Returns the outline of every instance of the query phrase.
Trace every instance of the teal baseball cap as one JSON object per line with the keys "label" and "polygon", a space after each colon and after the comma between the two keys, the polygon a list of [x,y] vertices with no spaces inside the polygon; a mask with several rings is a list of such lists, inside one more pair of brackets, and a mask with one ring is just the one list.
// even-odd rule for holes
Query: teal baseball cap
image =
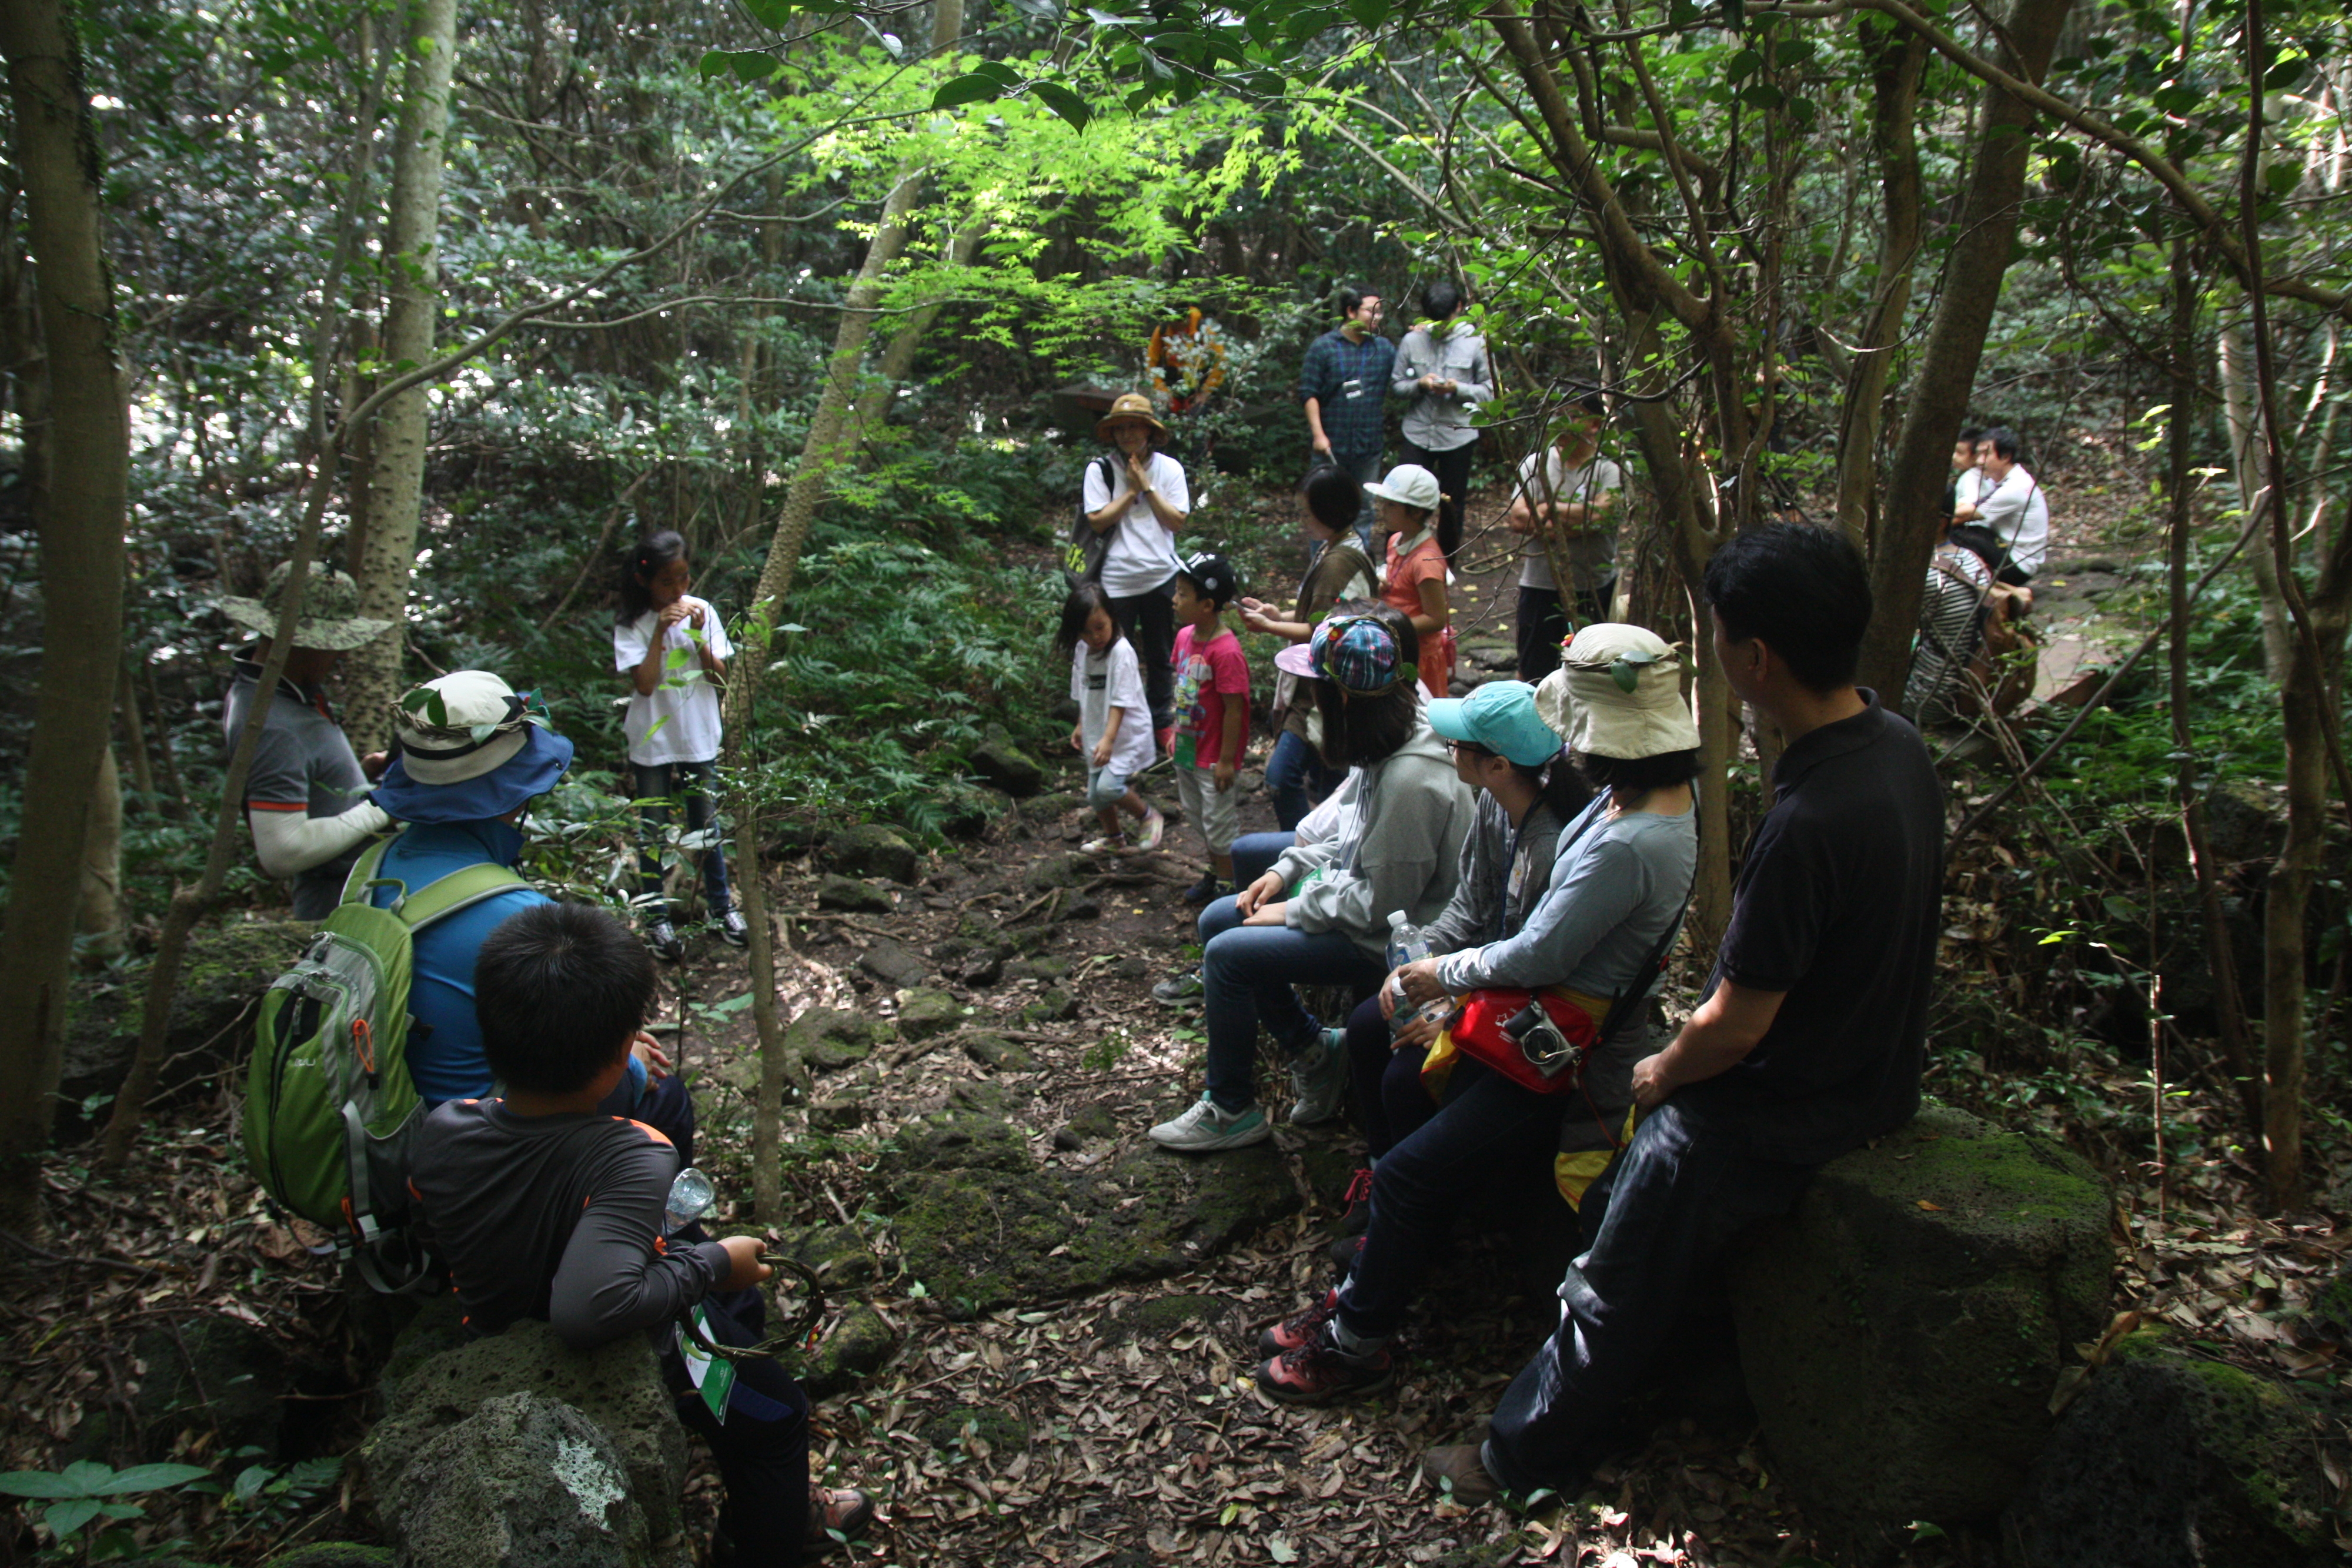
{"label": "teal baseball cap", "polygon": [[1495,681],[1483,684],[1463,699],[1434,699],[1427,705],[1427,718],[1433,731],[1444,738],[1475,744],[1526,768],[1539,768],[1561,751],[1561,737],[1538,715],[1535,686],[1520,681]]}

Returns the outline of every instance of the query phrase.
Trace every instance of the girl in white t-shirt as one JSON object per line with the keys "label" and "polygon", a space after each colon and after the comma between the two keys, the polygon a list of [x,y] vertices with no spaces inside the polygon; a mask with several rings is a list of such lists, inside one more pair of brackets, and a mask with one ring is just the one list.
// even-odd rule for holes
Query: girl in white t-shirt
{"label": "girl in white t-shirt", "polygon": [[643,538],[630,553],[622,574],[613,640],[615,668],[633,681],[625,724],[635,798],[641,802],[640,876],[647,940],[660,957],[676,961],[685,951],[662,895],[661,845],[677,802],[684,802],[689,843],[702,843],[702,873],[710,912],[727,943],[746,946],[749,928],[731,901],[723,851],[712,828],[711,784],[722,735],[717,681],[723,680],[732,650],[719,613],[706,601],[690,596],[691,569],[682,537],[666,529]]}
{"label": "girl in white t-shirt", "polygon": [[[1078,721],[1071,732],[1070,745],[1088,758],[1087,803],[1096,810],[1102,834],[1082,846],[1086,852],[1097,853],[1132,847],[1147,851],[1158,848],[1164,833],[1164,817],[1143,800],[1130,781],[1155,760],[1155,741],[1138,653],[1122,633],[1106,590],[1098,583],[1082,580],[1067,595],[1054,647],[1073,659],[1069,695],[1078,707]],[[1118,820],[1121,810],[1137,821],[1137,833],[1131,839]]]}

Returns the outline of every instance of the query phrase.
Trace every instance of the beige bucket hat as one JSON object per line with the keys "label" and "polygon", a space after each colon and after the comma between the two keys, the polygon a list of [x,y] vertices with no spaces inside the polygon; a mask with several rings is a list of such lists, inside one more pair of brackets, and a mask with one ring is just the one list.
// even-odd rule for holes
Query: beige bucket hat
{"label": "beige bucket hat", "polygon": [[[295,647],[329,651],[349,651],[374,640],[393,625],[389,621],[359,617],[356,584],[348,573],[314,565],[307,575],[301,613],[293,640]],[[216,603],[227,619],[259,635],[275,637],[291,563],[286,560],[274,567],[258,599],[224,595]]]}
{"label": "beige bucket hat", "polygon": [[1683,664],[1681,653],[1647,629],[1624,623],[1595,623],[1580,630],[1565,649],[1561,669],[1544,685],[1562,684],[1553,712],[1564,707],[1566,741],[1571,749],[1587,755],[1632,759],[1696,748],[1700,740],[1692,711],[1681,690]]}

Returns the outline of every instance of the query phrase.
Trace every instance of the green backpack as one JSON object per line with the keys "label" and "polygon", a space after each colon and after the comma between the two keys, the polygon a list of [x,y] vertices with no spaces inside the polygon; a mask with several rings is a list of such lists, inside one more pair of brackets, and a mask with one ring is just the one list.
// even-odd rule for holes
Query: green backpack
{"label": "green backpack", "polygon": [[[489,862],[465,867],[410,893],[396,880],[376,875],[393,838],[387,837],[366,850],[351,872],[340,901],[296,966],[279,977],[263,997],[247,1084],[243,1138],[252,1168],[268,1194],[284,1207],[340,1238],[332,1250],[350,1253],[371,1287],[387,1292],[415,1288],[430,1273],[419,1251],[401,1233],[408,1207],[407,1150],[423,1109],[405,1062],[414,935],[434,922],[526,883],[513,869]],[[389,909],[369,904],[369,889],[388,883],[402,889]]]}

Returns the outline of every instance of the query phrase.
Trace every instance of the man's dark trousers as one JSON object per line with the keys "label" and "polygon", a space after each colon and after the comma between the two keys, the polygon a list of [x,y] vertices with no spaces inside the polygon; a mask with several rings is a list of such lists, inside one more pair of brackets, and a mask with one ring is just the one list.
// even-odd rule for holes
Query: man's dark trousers
{"label": "man's dark trousers", "polygon": [[1748,1156],[1723,1134],[1694,1125],[1670,1101],[1643,1119],[1633,1138],[1588,1192],[1583,1208],[1586,1248],[1558,1289],[1565,1308],[1559,1328],[1507,1387],[1491,1422],[1481,1456],[1489,1473],[1514,1492],[1573,1489],[1590,1469],[1625,1396],[1650,1372],[1700,1279],[1735,1232],[1756,1220],[1789,1211],[1814,1168]]}

